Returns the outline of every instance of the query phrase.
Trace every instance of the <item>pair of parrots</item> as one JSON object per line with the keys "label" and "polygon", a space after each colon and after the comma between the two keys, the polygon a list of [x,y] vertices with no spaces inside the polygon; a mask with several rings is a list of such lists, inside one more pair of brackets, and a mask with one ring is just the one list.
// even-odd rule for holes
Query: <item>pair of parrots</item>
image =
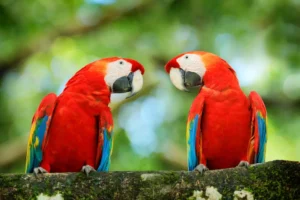
{"label": "pair of parrots", "polygon": [[[103,59],[90,63],[77,72],[67,83],[63,92],[58,97],[53,93],[48,94],[41,102],[33,117],[27,149],[26,173],[67,172],[73,172],[82,171],[88,174],[92,171],[108,171],[113,144],[113,118],[109,105],[111,93],[128,93],[128,98],[142,89],[144,68],[139,62],[127,58],[113,57]],[[186,135],[187,143],[188,169],[203,172],[209,169],[217,169],[241,166],[247,166],[252,163],[259,163],[264,162],[266,146],[266,109],[260,96],[255,92],[251,92],[248,99],[240,88],[235,72],[226,61],[211,53],[200,51],[194,51],[178,55],[166,64],[165,69],[170,76],[171,82],[180,90],[187,90],[193,87],[200,87],[200,90],[191,107],[188,118]]]}

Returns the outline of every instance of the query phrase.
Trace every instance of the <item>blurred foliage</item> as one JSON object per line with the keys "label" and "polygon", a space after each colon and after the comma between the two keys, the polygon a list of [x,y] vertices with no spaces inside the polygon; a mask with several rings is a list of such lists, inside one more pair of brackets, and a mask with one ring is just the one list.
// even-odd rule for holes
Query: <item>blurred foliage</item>
{"label": "blurred foliage", "polygon": [[60,92],[64,84],[75,72],[86,64],[102,57],[117,56],[129,57],[139,60],[146,68],[144,91],[135,97],[124,102],[112,104],[115,122],[115,142],[111,170],[173,170],[186,169],[185,136],[185,125],[189,108],[197,92],[186,93],[176,90],[163,70],[163,65],[172,57],[185,51],[198,49],[212,52],[219,55],[229,62],[237,72],[243,90],[247,93],[251,90],[256,90],[263,96],[268,110],[268,131],[267,160],[281,159],[300,160],[300,80],[300,26],[299,22],[300,4],[295,0],[280,0],[266,1],[262,0],[240,1],[229,0],[225,1],[171,0],[94,0],[52,1],[32,0],[24,1],[2,0],[0,4],[0,79],[1,83],[0,106],[0,172],[23,172],[24,168],[26,144],[32,116],[43,96],[50,92]]}

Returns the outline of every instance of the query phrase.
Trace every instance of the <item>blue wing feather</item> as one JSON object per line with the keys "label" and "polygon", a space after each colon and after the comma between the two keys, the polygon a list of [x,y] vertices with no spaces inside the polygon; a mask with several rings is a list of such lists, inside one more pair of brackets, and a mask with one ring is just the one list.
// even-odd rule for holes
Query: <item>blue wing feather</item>
{"label": "blue wing feather", "polygon": [[252,111],[252,123],[251,121],[252,126],[251,127],[252,135],[250,140],[250,144],[248,150],[248,156],[250,163],[263,163],[265,160],[266,147],[267,139],[267,127],[266,123],[267,117],[267,111],[263,101],[259,94],[254,91],[251,91],[249,97],[250,103]]}
{"label": "blue wing feather", "polygon": [[42,160],[42,145],[46,131],[47,126],[47,122],[49,118],[48,116],[44,116],[43,118],[37,120],[35,128],[32,131],[31,140],[29,140],[28,146],[28,150],[29,152],[26,164],[26,173],[32,173],[34,168],[39,167],[40,163]]}
{"label": "blue wing feather", "polygon": [[266,147],[267,137],[266,132],[267,134],[266,125],[266,120],[259,114],[257,114],[258,129],[259,133],[259,148],[258,152],[256,156],[256,163],[261,163],[265,161],[265,155]]}
{"label": "blue wing feather", "polygon": [[103,144],[101,160],[100,164],[97,170],[98,171],[107,171],[109,170],[110,162],[110,158],[112,150],[112,132],[108,132],[106,128],[104,128],[103,133]]}
{"label": "blue wing feather", "polygon": [[194,170],[197,165],[198,165],[198,161],[196,149],[196,141],[197,129],[198,125],[199,115],[196,115],[193,120],[189,122],[188,127],[187,139],[188,153],[188,170],[190,171]]}
{"label": "blue wing feather", "polygon": [[43,150],[42,148],[45,137],[47,134],[47,130],[50,123],[51,117],[55,107],[56,103],[57,96],[53,93],[50,93],[43,98],[33,118],[27,147],[27,152],[25,168],[25,172],[28,173],[32,173],[34,169],[34,168],[39,167],[41,162],[43,158]]}

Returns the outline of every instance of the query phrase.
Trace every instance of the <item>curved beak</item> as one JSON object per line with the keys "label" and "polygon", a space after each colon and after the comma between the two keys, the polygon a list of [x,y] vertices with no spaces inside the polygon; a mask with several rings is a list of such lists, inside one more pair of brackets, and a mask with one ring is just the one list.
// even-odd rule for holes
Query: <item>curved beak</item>
{"label": "curved beak", "polygon": [[189,71],[184,71],[183,69],[179,68],[179,70],[181,74],[183,79],[183,83],[185,88],[189,88],[198,87],[202,85],[201,77],[197,73]]}
{"label": "curved beak", "polygon": [[132,86],[133,76],[134,76],[133,72],[130,72],[128,76],[123,76],[119,78],[113,83],[112,90],[113,93],[122,93],[131,92],[132,90]]}
{"label": "curved beak", "polygon": [[175,87],[183,91],[188,91],[189,88],[199,87],[202,86],[202,80],[200,75],[194,72],[190,71],[186,71],[180,68],[176,68],[172,67],[170,70],[170,78]]}

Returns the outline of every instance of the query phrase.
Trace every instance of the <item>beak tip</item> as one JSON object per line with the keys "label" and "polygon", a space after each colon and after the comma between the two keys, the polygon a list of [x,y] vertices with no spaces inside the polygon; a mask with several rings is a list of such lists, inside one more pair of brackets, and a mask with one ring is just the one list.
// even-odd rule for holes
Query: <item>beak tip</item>
{"label": "beak tip", "polygon": [[185,85],[183,91],[186,92],[190,92],[190,91]]}
{"label": "beak tip", "polygon": [[136,95],[136,93],[131,93],[130,95],[126,97],[126,99],[130,98]]}

